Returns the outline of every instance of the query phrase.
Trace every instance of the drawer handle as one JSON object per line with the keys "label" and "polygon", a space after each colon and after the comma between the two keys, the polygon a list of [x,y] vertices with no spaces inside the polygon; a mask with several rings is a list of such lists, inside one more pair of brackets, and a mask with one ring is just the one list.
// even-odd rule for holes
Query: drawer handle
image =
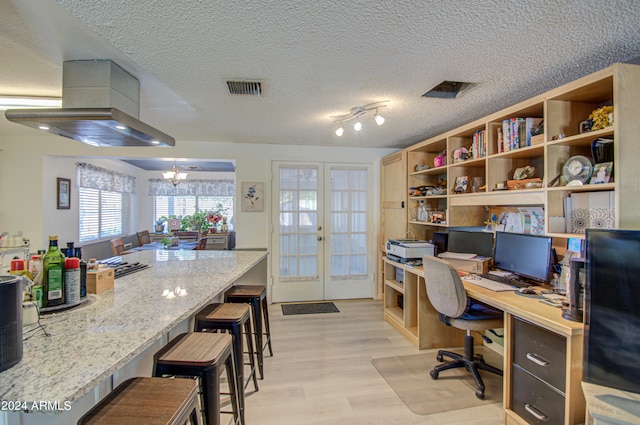
{"label": "drawer handle", "polygon": [[532,362],[540,366],[547,367],[549,364],[549,362],[537,355],[533,353],[526,353],[526,358]]}
{"label": "drawer handle", "polygon": [[527,403],[525,403],[525,410],[537,419],[541,421],[545,421],[546,422],[548,418],[545,414],[541,412],[534,406]]}

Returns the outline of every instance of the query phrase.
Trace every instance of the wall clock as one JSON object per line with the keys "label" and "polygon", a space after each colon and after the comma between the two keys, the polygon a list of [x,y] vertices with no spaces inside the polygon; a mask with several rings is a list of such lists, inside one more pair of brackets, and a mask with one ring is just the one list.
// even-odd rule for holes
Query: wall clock
{"label": "wall clock", "polygon": [[583,185],[589,183],[593,170],[593,164],[589,158],[581,155],[577,155],[569,158],[563,167],[562,174],[567,183],[576,180],[580,181]]}

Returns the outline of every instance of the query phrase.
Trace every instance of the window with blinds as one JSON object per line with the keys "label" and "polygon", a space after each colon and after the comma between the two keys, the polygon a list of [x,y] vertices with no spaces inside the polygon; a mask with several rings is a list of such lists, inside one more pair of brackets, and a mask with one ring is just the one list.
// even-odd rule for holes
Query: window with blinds
{"label": "window with blinds", "polygon": [[81,187],[79,189],[79,242],[84,242],[115,237],[128,234],[129,198],[129,194]]}
{"label": "window with blinds", "polygon": [[234,224],[234,196],[154,196],[154,220],[172,215],[178,217],[188,215],[192,215],[196,210],[203,211],[217,211],[217,204],[222,204],[225,211],[223,214],[227,219],[230,230],[233,230]]}

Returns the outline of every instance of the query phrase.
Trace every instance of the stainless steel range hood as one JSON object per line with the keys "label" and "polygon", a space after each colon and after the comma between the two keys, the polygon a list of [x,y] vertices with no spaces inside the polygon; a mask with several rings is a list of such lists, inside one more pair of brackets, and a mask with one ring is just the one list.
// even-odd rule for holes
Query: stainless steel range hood
{"label": "stainless steel range hood", "polygon": [[175,139],[139,120],[139,81],[110,60],[88,60],[84,61],[68,61],[63,63],[63,85],[62,108],[54,109],[14,109],[5,111],[6,118],[11,121],[96,146],[175,146]]}

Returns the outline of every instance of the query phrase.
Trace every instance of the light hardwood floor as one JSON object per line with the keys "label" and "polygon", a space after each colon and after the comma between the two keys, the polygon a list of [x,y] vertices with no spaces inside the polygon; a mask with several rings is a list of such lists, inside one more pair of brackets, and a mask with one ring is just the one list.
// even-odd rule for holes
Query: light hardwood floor
{"label": "light hardwood floor", "polygon": [[[283,316],[280,304],[270,305],[270,315],[274,357],[265,356],[265,380],[259,381],[260,391],[254,394],[250,384],[246,401],[246,413],[247,425],[301,425],[338,424],[405,425],[418,424],[441,425],[494,425],[503,423],[501,403],[425,416],[416,415],[408,409],[370,362],[374,358],[430,352],[418,350],[383,320],[383,306],[381,300],[335,301],[340,313]],[[426,370],[424,379],[430,379]]]}

